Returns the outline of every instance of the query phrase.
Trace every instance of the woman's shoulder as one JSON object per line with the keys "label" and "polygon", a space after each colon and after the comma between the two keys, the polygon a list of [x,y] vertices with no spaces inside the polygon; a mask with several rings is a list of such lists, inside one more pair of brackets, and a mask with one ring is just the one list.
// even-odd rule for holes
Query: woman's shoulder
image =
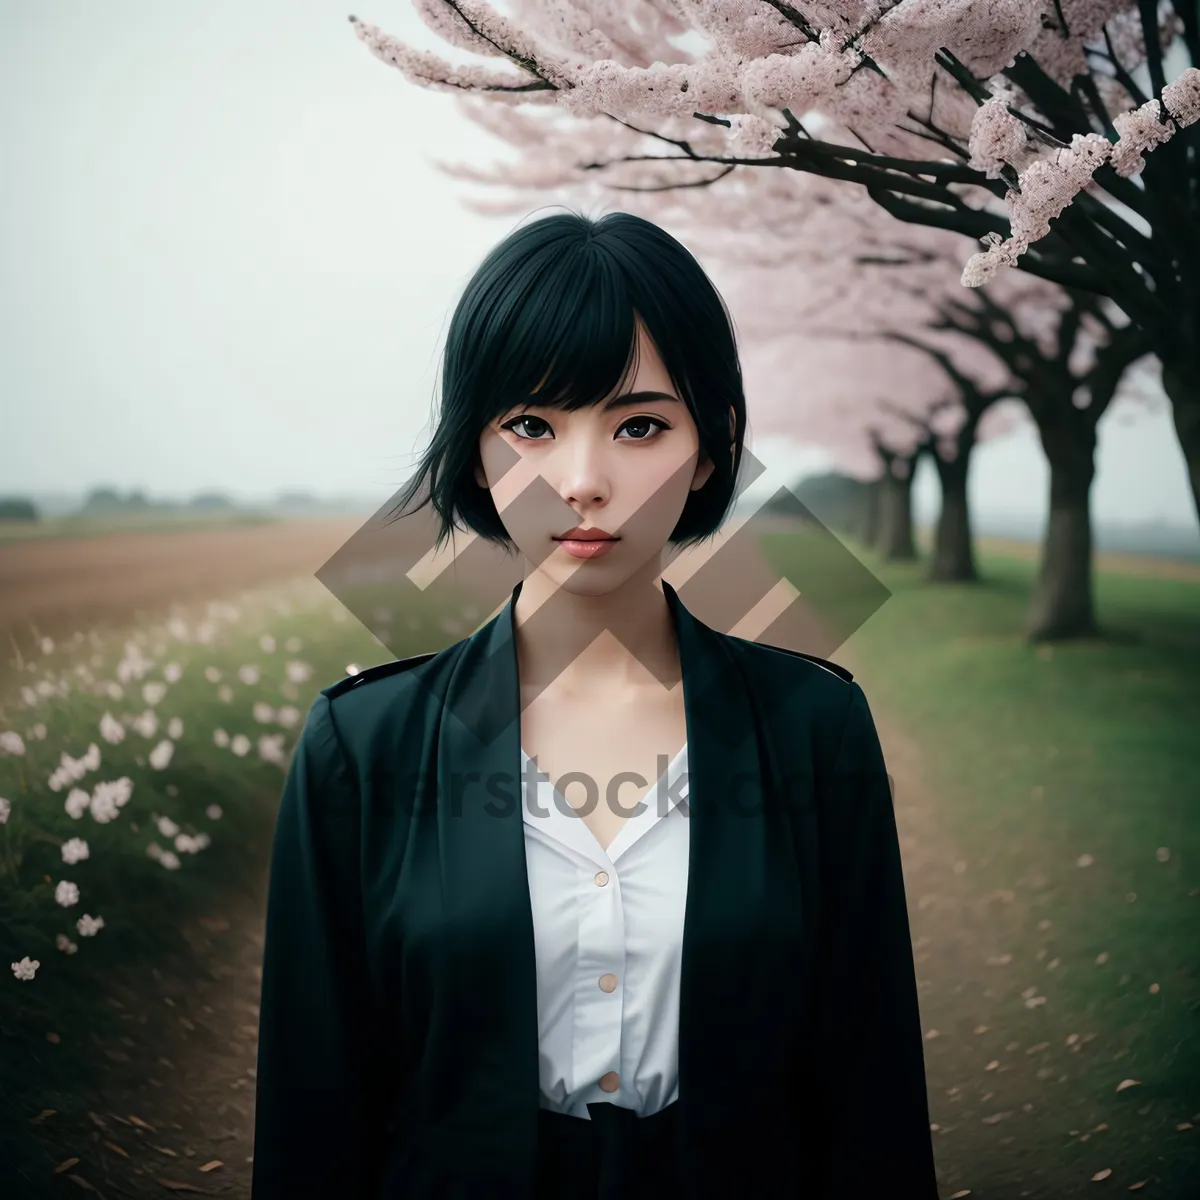
{"label": "woman's shoulder", "polygon": [[411,744],[411,735],[423,728],[442,691],[440,684],[450,664],[454,646],[444,650],[413,655],[365,668],[322,689],[314,701],[314,712],[319,723],[331,726],[347,757],[360,762],[381,739],[389,743]]}

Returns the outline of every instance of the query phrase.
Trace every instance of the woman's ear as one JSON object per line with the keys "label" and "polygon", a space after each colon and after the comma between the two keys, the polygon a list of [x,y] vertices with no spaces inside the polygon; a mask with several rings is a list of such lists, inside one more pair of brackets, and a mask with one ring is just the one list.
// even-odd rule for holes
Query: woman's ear
{"label": "woman's ear", "polygon": [[489,486],[481,462],[477,462],[474,469],[474,476],[477,483],[480,488],[487,490]]}

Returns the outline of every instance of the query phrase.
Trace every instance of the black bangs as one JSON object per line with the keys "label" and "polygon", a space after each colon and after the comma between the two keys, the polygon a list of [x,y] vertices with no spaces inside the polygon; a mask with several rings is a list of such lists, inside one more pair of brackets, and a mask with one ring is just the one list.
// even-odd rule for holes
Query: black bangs
{"label": "black bangs", "polygon": [[[671,542],[686,545],[713,535],[732,505],[745,432],[745,403],[733,325],[718,292],[689,251],[657,225],[629,213],[612,213],[595,220],[581,214],[568,213],[541,218],[515,230],[488,254],[468,283],[452,315],[442,362],[442,399],[434,436],[391,513],[392,520],[431,504],[440,519],[438,550],[463,525],[495,544],[512,547],[490,493],[475,480],[480,438],[489,422],[519,407],[536,406],[572,411],[594,405],[615,394],[637,372],[637,321],[641,321],[694,419],[702,449],[715,466],[705,486],[690,494]],[[734,455],[730,456],[729,409],[735,414]]]}
{"label": "black bangs", "polygon": [[503,316],[489,332],[496,346],[495,390],[487,391],[491,401],[479,410],[485,424],[520,404],[572,411],[601,403],[637,372],[636,299],[598,240],[568,245],[554,263],[520,273],[505,300]]}

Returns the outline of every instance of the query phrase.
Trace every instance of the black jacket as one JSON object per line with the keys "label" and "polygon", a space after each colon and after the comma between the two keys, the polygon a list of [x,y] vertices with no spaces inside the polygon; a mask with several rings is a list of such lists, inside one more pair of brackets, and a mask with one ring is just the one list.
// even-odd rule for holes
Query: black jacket
{"label": "black jacket", "polygon": [[[373,668],[323,690],[313,705],[287,773],[272,851],[262,983],[253,1174],[253,1200],[345,1197],[417,1200],[528,1197],[535,1158],[539,1095],[535,959],[519,786],[519,698],[512,612],[520,584],[501,613],[471,636],[441,651]],[[915,974],[890,785],[867,700],[849,672],[833,664],[717,632],[692,616],[665,582],[681,656],[689,754],[690,855],[679,1016],[679,1104],[689,1197],[937,1198]]]}

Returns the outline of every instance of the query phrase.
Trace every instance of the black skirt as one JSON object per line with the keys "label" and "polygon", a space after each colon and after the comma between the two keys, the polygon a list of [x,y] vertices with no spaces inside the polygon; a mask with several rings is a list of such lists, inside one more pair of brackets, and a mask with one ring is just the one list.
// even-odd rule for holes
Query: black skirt
{"label": "black skirt", "polygon": [[588,1103],[589,1120],[539,1108],[537,1168],[534,1200],[672,1200],[680,1195],[680,1149],[677,1101],[649,1117],[639,1117],[633,1110],[607,1102]]}

